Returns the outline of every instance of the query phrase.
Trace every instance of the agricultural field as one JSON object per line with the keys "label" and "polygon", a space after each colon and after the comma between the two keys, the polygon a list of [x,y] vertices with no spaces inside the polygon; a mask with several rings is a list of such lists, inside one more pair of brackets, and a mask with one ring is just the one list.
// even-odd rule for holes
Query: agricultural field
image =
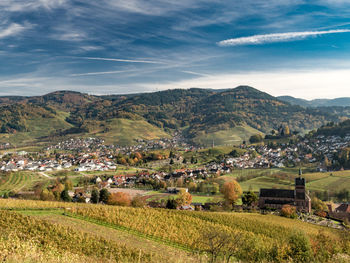
{"label": "agricultural field", "polygon": [[[160,209],[120,207],[115,206],[34,201],[0,199],[0,239],[14,236],[13,229],[16,229],[15,241],[33,240],[39,253],[44,253],[51,248],[59,255],[63,257],[65,253],[69,253],[69,257],[81,256],[85,262],[117,262],[208,262],[210,258],[206,240],[206,231],[229,235],[235,242],[229,249],[232,257],[230,262],[240,261],[247,262],[348,262],[350,253],[350,236],[343,231],[332,229],[295,220],[272,215],[263,215],[255,213],[207,212],[195,212]],[[295,240],[302,242],[302,250],[296,245]],[[226,252],[217,256],[223,261]],[[39,247],[40,242],[45,245]]]}
{"label": "agricultural field", "polygon": [[247,125],[241,125],[243,126],[238,126],[224,130],[217,131],[213,132],[200,133],[192,140],[196,143],[208,147],[212,146],[213,140],[215,145],[222,145],[220,146],[229,145],[238,145],[245,141],[249,141],[250,136],[257,134],[263,134],[262,132],[255,129]]}
{"label": "agricultural field", "polygon": [[11,192],[26,191],[32,187],[36,182],[43,181],[47,181],[48,179],[36,173],[24,171],[22,172],[13,172],[6,175],[0,175],[0,196],[4,195],[3,194]]}
{"label": "agricultural field", "polygon": [[[294,189],[294,180],[298,175],[297,169],[246,169],[244,170],[236,170],[229,174],[219,177],[219,180],[229,181],[235,179],[239,181],[243,191],[253,190],[258,192],[262,188],[271,188]],[[337,172],[311,173],[304,173],[303,176],[306,180],[307,189],[311,191],[337,191],[350,188],[350,171],[335,171]]]}

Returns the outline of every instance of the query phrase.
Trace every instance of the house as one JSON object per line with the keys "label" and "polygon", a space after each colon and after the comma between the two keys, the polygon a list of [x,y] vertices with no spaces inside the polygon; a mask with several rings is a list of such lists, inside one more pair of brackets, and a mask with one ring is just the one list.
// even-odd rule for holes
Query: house
{"label": "house", "polygon": [[281,209],[283,205],[290,205],[295,206],[298,211],[310,213],[311,211],[311,199],[306,192],[305,185],[305,179],[301,177],[302,174],[300,169],[299,177],[295,179],[295,190],[281,189],[260,189],[259,200],[259,208],[262,209],[270,208],[271,209]]}
{"label": "house", "polygon": [[328,213],[331,218],[333,218],[341,220],[346,220],[350,221],[350,204],[348,203],[341,203],[343,204],[333,205],[335,206],[329,205],[328,206],[329,211]]}

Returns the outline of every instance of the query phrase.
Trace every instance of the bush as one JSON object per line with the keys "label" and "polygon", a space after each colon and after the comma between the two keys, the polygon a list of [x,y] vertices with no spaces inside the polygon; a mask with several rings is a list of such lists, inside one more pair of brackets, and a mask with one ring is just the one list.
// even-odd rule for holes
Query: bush
{"label": "bush", "polygon": [[296,208],[294,206],[288,205],[283,205],[283,206],[280,212],[280,215],[284,217],[291,218],[296,218],[297,216],[296,212]]}
{"label": "bush", "polygon": [[135,196],[132,200],[131,205],[134,207],[144,207],[146,206],[146,202],[145,199],[138,195],[139,196]]}
{"label": "bush", "polygon": [[288,254],[290,258],[293,259],[293,262],[309,262],[311,261],[312,253],[310,242],[309,240],[303,232],[297,232],[294,233],[290,236],[289,241],[290,249]]}

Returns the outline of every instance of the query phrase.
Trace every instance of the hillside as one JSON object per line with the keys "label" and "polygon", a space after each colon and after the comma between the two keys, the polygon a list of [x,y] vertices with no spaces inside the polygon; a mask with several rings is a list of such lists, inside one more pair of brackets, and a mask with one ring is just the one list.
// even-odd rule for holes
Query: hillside
{"label": "hillside", "polygon": [[324,99],[304,100],[306,99],[295,98],[291,96],[279,96],[278,99],[282,101],[287,102],[293,105],[296,105],[304,107],[350,107],[350,98],[346,97],[331,99]]}
{"label": "hillside", "polygon": [[170,136],[176,131],[181,131],[185,137],[195,143],[203,145],[211,145],[213,139],[216,144],[237,144],[257,133],[267,133],[283,124],[288,125],[290,129],[305,132],[319,127],[331,121],[337,122],[342,118],[338,115],[345,116],[344,111],[335,110],[331,112],[315,108],[305,108],[284,102],[268,94],[247,86],[241,86],[234,89],[218,91],[194,88],[185,90],[169,90],[151,93],[124,95],[97,96],[68,91],[58,91],[43,96],[29,97],[0,97],[0,107],[1,137],[0,141],[10,140],[12,144],[33,143],[39,140],[54,140],[61,136],[99,136],[105,138],[111,143],[119,143],[123,145],[133,144],[137,139],[157,139]]}
{"label": "hillside", "polygon": [[[215,259],[228,262],[337,262],[341,258],[349,260],[349,237],[346,232],[307,223],[274,215],[263,215],[256,213],[212,212],[181,211],[164,209],[136,208],[88,204],[15,200],[8,200],[0,199],[0,240],[8,240],[5,244],[6,258],[21,257],[19,261],[30,261],[36,253],[48,258],[47,262],[59,262],[50,260],[52,250],[56,255],[70,262],[79,262],[78,258],[85,262],[118,262],[216,262]],[[217,242],[225,242],[223,247],[213,250],[216,254],[214,259],[212,252],[210,243],[212,235]],[[10,249],[21,242],[27,247],[28,253],[23,254],[18,250]],[[0,259],[4,258],[3,252]],[[31,240],[31,243],[24,242]]]}
{"label": "hillside", "polygon": [[324,125],[318,129],[317,128],[316,135],[332,136],[332,135],[336,136],[340,136],[343,137],[347,135],[350,135],[350,120],[348,120],[338,123],[329,123],[325,125]]}

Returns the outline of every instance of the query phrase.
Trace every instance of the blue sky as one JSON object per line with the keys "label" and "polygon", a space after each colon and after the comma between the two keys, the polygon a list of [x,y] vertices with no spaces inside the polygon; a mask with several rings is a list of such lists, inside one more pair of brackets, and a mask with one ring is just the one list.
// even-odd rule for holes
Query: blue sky
{"label": "blue sky", "polygon": [[308,99],[350,96],[350,1],[342,0],[248,0],[242,1],[230,0],[79,0],[0,0],[0,95],[32,95],[43,94],[57,90],[73,90],[97,94],[108,94],[146,92],[174,88],[233,88],[239,85],[249,85],[274,95],[290,95]]}

